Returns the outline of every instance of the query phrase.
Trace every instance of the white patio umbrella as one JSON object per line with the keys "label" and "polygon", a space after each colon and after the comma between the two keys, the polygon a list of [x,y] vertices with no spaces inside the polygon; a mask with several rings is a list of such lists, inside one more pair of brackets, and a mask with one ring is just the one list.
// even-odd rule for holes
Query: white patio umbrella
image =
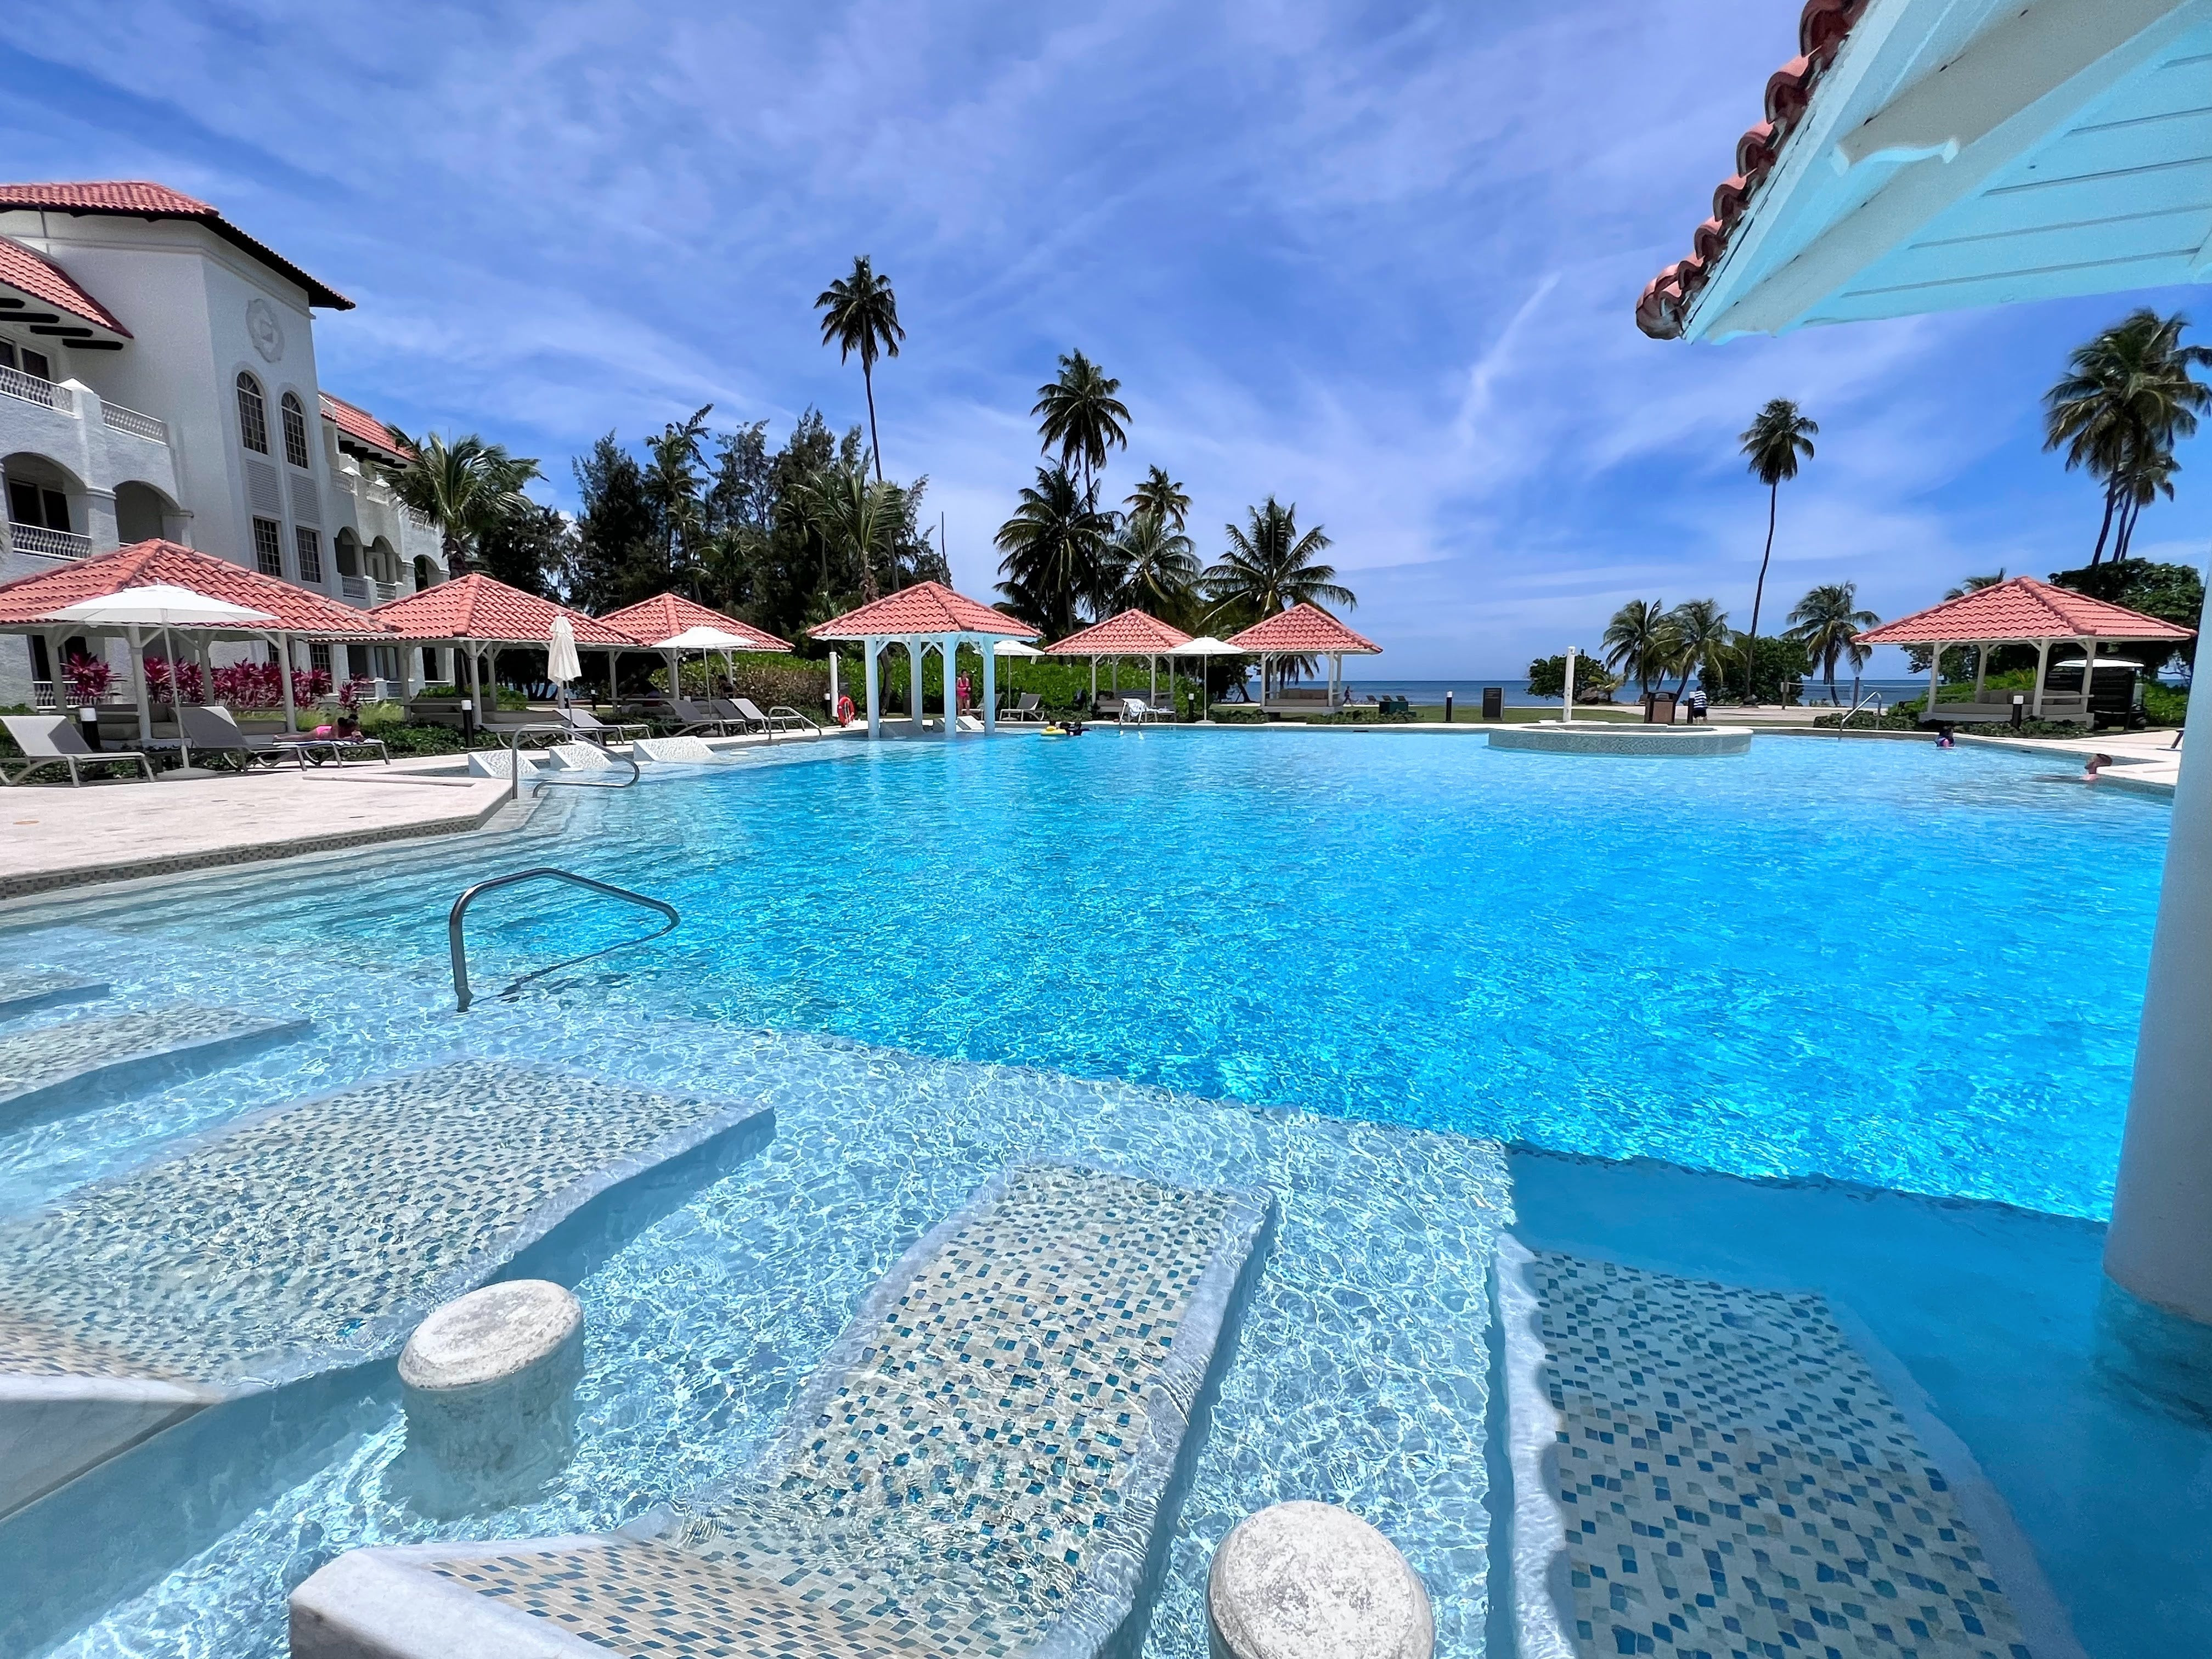
{"label": "white patio umbrella", "polygon": [[670,694],[672,699],[680,695],[679,672],[681,653],[696,649],[706,653],[719,650],[725,653],[726,675],[733,681],[733,666],[728,662],[728,653],[733,650],[755,648],[756,641],[744,636],[705,624],[696,624],[659,643],[655,648],[672,653]]}
{"label": "white patio umbrella", "polygon": [[[1166,653],[1172,659],[1177,657],[1196,657],[1203,659],[1211,657],[1243,655],[1247,653],[1226,641],[1213,636],[1200,636]],[[1201,724],[1212,724],[1210,696],[1206,694],[1202,678],[1201,685]]]}
{"label": "white patio umbrella", "polygon": [[[139,628],[157,627],[161,630],[165,659],[170,663],[172,708],[179,708],[171,629],[222,630],[276,622],[273,614],[215,598],[173,584],[154,584],[123,589],[82,601],[46,614],[42,619],[125,628],[131,645],[137,677],[142,688],[144,680],[143,662],[135,661],[140,648]],[[182,767],[167,776],[196,777],[210,775],[191,766],[189,743],[179,711],[178,723]]]}
{"label": "white patio umbrella", "polygon": [[[1038,659],[1048,654],[1043,651],[1018,640],[1006,639],[997,641],[993,648],[994,657],[1002,659]],[[1010,681],[1007,690],[1010,696],[1012,688]]]}
{"label": "white patio umbrella", "polygon": [[548,678],[563,690],[570,682],[580,677],[581,671],[572,624],[565,615],[556,615],[550,629],[548,663]]}

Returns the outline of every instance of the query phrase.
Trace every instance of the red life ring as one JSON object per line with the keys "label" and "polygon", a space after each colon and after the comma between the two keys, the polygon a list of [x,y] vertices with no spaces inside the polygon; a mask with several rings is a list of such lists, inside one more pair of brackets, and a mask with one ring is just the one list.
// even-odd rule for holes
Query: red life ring
{"label": "red life ring", "polygon": [[848,694],[839,697],[836,711],[838,721],[841,726],[850,726],[854,717],[854,705]]}

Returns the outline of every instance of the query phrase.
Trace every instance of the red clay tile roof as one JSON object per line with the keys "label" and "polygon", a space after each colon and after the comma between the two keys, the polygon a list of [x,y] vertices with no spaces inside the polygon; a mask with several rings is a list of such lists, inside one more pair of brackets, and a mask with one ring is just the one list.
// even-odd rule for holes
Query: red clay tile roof
{"label": "red clay tile roof", "polygon": [[1805,0],[1799,19],[1800,53],[1771,76],[1765,90],[1765,118],[1741,135],[1735,149],[1735,172],[1715,190],[1711,215],[1693,233],[1692,254],[1660,271],[1644,289],[1635,310],[1638,326],[1652,338],[1672,339],[1680,335],[1688,303],[1709,277],[1755,191],[1771,173],[1785,143],[1810,102],[1814,86],[1865,9],[1869,0]]}
{"label": "red clay tile roof", "polygon": [[[11,239],[0,236],[0,283],[13,288],[33,299],[124,337],[132,337],[129,330],[59,266],[39,252]],[[0,319],[10,313],[0,311]]]}
{"label": "red clay tile roof", "polygon": [[1047,649],[1049,655],[1151,655],[1167,652],[1188,642],[1190,636],[1142,611],[1133,608],[1069,636]]}
{"label": "red clay tile roof", "polygon": [[549,644],[552,622],[558,614],[568,617],[579,647],[614,647],[634,649],[637,641],[601,621],[529,594],[477,572],[376,606],[369,613],[403,638],[419,641],[468,640],[488,643]]}
{"label": "red clay tile roof", "polygon": [[391,428],[366,410],[335,397],[325,391],[318,393],[322,415],[353,440],[392,459],[404,462],[412,458],[412,452],[399,443]]}
{"label": "red clay tile roof", "polygon": [[266,630],[318,637],[389,637],[385,629],[371,614],[240,565],[164,540],[154,538],[0,585],[0,626],[33,622],[64,606],[133,587],[167,583],[268,613],[277,619]]}
{"label": "red clay tile roof", "polygon": [[2051,639],[2178,640],[2192,637],[2193,630],[2024,575],[1969,593],[1857,635],[1861,644],[1962,644]]}
{"label": "red clay tile roof", "polygon": [[708,627],[744,636],[753,641],[752,649],[767,652],[789,652],[791,644],[768,632],[672,592],[664,593],[599,618],[599,622],[648,647],[677,636],[694,627]]}
{"label": "red clay tile roof", "polygon": [[155,183],[142,180],[0,184],[0,211],[31,210],[100,216],[191,219],[203,223],[217,234],[307,290],[310,306],[343,310],[353,308],[354,302],[326,286],[222,217],[214,205]]}
{"label": "red clay tile roof", "polygon": [[811,638],[846,640],[877,636],[980,633],[1026,639],[1036,637],[1040,631],[1000,611],[972,600],[940,584],[927,581],[897,591],[809,629]]}
{"label": "red clay tile roof", "polygon": [[1249,653],[1296,654],[1381,654],[1381,648],[1315,605],[1302,602],[1231,637],[1226,642]]}

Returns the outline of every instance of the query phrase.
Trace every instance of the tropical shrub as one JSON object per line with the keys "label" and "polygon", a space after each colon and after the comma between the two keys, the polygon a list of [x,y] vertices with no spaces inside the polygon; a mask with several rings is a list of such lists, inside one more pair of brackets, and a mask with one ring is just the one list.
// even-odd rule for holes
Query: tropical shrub
{"label": "tropical shrub", "polygon": [[[1609,703],[1621,682],[1619,677],[1608,673],[1600,659],[1587,652],[1578,653],[1576,666],[1576,703]],[[1565,654],[1532,660],[1528,670],[1530,696],[1541,698],[1561,696],[1565,687]]]}
{"label": "tropical shrub", "polygon": [[96,702],[106,696],[112,684],[113,672],[105,659],[76,653],[68,658],[64,666],[64,674],[71,700],[76,703]]}
{"label": "tropical shrub", "polygon": [[204,702],[204,684],[201,667],[195,660],[147,658],[144,665],[149,696],[160,702],[198,704]]}

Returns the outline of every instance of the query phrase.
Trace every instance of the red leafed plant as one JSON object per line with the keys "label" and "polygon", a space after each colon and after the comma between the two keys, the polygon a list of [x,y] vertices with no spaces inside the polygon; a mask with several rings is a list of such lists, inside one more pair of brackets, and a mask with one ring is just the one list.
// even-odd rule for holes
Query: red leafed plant
{"label": "red leafed plant", "polygon": [[[161,700],[173,702],[179,701],[196,704],[204,702],[202,668],[196,661],[152,657],[146,659],[145,669],[149,693]],[[171,694],[173,678],[175,696]]]}
{"label": "red leafed plant", "polygon": [[71,700],[77,704],[95,703],[106,696],[112,683],[112,671],[106,659],[74,653],[64,663],[64,672]]}

